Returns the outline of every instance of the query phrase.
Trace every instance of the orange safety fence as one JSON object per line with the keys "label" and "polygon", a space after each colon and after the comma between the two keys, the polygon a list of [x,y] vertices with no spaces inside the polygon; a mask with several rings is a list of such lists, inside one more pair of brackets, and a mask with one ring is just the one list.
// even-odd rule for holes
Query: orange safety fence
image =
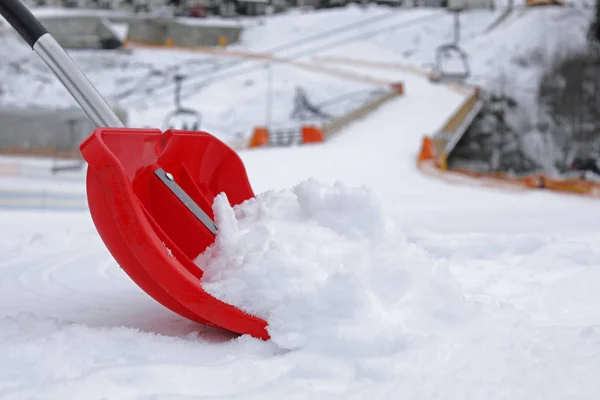
{"label": "orange safety fence", "polygon": [[324,142],[325,139],[323,131],[319,127],[313,126],[305,126],[301,128],[302,138],[302,142],[306,144],[307,143],[315,143]]}
{"label": "orange safety fence", "polygon": [[355,121],[361,119],[373,111],[384,103],[402,95],[404,91],[404,87],[402,82],[391,84],[391,89],[382,95],[375,98],[356,108],[345,114],[336,117],[319,125],[311,125],[299,127],[283,128],[269,128],[261,126],[254,128],[252,135],[248,143],[249,148],[261,147],[266,145],[285,146],[295,144],[319,143],[327,140],[332,136]]}
{"label": "orange safety fence", "polygon": [[[307,144],[325,142],[325,137],[323,131],[320,127],[313,125],[308,125],[293,129],[288,134],[295,136],[296,133],[298,137],[298,144]],[[277,141],[278,131],[276,130],[270,130],[265,127],[255,127],[248,145],[249,148],[263,147]]]}
{"label": "orange safety fence", "polygon": [[255,127],[248,146],[251,148],[255,147],[259,147],[267,145],[269,141],[269,132],[267,128],[263,127]]}
{"label": "orange safety fence", "polygon": [[461,168],[442,168],[435,155],[435,150],[430,137],[426,136],[423,139],[421,149],[417,161],[417,166],[422,172],[451,180],[456,181],[460,178],[465,178],[484,186],[503,187],[509,187],[525,189],[544,189],[563,193],[578,194],[587,196],[600,198],[600,182],[596,182],[580,179],[558,179],[549,177],[542,174],[535,174],[524,176],[513,176],[503,173],[483,172],[479,172]]}

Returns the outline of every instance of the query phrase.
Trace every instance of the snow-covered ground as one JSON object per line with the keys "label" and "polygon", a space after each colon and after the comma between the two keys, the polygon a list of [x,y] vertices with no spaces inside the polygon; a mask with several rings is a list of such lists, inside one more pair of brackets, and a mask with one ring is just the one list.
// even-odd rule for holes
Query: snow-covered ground
{"label": "snow-covered ground", "polygon": [[[1,325],[0,398],[192,398],[215,396],[230,398],[368,398],[457,399],[466,397],[496,399],[592,399],[600,393],[597,381],[600,315],[596,306],[600,256],[597,248],[599,208],[593,200],[529,191],[509,192],[446,184],[420,175],[413,165],[421,130],[433,127],[443,115],[430,114],[426,125],[415,111],[424,105],[399,98],[325,145],[241,152],[262,209],[253,226],[250,211],[237,246],[248,249],[253,268],[247,286],[258,288],[256,303],[284,297],[277,315],[277,341],[264,342],[201,328],[166,311],[141,292],[118,267],[106,251],[86,213],[3,212],[0,216],[0,299]],[[356,191],[331,186],[338,180]],[[264,267],[264,282],[255,272]],[[318,183],[301,183],[312,176]],[[291,319],[280,319],[284,310]]]}
{"label": "snow-covered ground", "polygon": [[[220,237],[208,260],[206,288],[243,307],[255,310],[273,324],[273,341],[264,342],[195,325],[165,310],[135,286],[113,261],[97,234],[87,212],[0,211],[0,399],[152,399],[229,398],[270,399],[288,398],[465,399],[596,399],[600,394],[600,312],[597,308],[600,259],[600,209],[594,200],[544,192],[458,186],[421,175],[414,165],[422,136],[439,128],[461,99],[460,95],[443,87],[431,85],[421,77],[405,73],[398,76],[407,83],[407,95],[390,102],[322,145],[240,151],[257,199],[235,209],[236,220],[226,205],[219,204]],[[235,101],[238,91],[224,87],[222,102]],[[363,52],[386,52],[366,41],[362,45]],[[494,19],[490,12],[485,18],[472,32],[478,32]],[[449,27],[438,22],[429,24],[432,31]],[[382,61],[403,61],[399,58],[380,56]],[[298,26],[309,22],[297,16]]]}

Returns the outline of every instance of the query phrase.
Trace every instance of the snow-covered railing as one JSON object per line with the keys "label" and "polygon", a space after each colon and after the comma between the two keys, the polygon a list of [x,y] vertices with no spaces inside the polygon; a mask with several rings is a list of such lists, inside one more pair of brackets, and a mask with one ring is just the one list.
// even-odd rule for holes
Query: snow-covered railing
{"label": "snow-covered railing", "polygon": [[431,137],[432,150],[440,168],[445,169],[449,155],[466,132],[468,128],[472,123],[483,107],[483,101],[478,88],[474,88],[469,96],[458,106],[456,110],[446,121],[442,128]]}
{"label": "snow-covered railing", "polygon": [[476,89],[456,110],[448,119],[442,128],[434,136],[424,136],[417,162],[418,168],[424,173],[454,182],[465,183],[471,182],[483,186],[503,187],[525,189],[542,189],[560,192],[576,194],[600,198],[600,183],[582,179],[558,179],[538,174],[515,176],[503,173],[486,173],[456,168],[448,169],[447,164],[448,157],[483,107],[480,91]]}
{"label": "snow-covered railing", "polygon": [[399,96],[404,94],[404,86],[399,82],[393,89],[380,96],[375,98],[354,110],[351,111],[346,114],[327,122],[323,124],[322,128],[325,138],[327,138],[335,134],[353,122],[362,118],[369,114],[385,103]]}
{"label": "snow-covered railing", "polygon": [[365,117],[383,104],[395,98],[404,94],[404,87],[402,83],[392,84],[391,89],[378,96],[377,96],[358,107],[342,115],[321,123],[302,126],[291,127],[287,129],[272,129],[264,127],[255,127],[247,147],[276,146],[286,146],[322,142],[354,122]]}

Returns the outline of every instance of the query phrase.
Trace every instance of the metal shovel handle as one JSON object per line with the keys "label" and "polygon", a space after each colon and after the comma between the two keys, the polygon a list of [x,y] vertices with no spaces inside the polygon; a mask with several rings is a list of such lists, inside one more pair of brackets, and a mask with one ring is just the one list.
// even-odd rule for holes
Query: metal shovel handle
{"label": "metal shovel handle", "polygon": [[123,127],[123,123],[84,74],[61,46],[40,22],[20,0],[0,0],[0,13],[19,34],[40,57],[54,73],[88,116],[97,127]]}

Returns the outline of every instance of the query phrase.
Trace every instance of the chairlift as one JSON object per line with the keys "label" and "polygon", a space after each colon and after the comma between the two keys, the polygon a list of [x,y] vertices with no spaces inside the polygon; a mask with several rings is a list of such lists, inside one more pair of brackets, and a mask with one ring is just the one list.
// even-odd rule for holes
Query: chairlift
{"label": "chairlift", "polygon": [[[455,44],[440,45],[436,50],[436,55],[435,72],[431,74],[430,79],[435,82],[459,81],[463,81],[469,77],[471,73],[467,53]],[[449,58],[454,59],[460,59],[462,65],[459,71],[448,71],[447,67],[444,66],[445,62],[444,60]]]}
{"label": "chairlift", "polygon": [[168,113],[163,122],[163,131],[171,129],[189,131],[199,131],[201,125],[202,117],[200,113],[194,109],[183,107],[181,104],[181,90],[182,82],[185,77],[178,73],[174,78],[176,83],[175,94],[175,110]]}
{"label": "chairlift", "polygon": [[[467,53],[459,46],[460,34],[460,24],[459,13],[463,10],[459,9],[453,9],[452,11],[454,15],[454,39],[453,43],[446,44],[438,46],[436,50],[434,71],[430,76],[430,80],[434,82],[463,81],[469,77],[471,74]],[[457,72],[451,72],[444,66],[445,62],[444,60],[449,58],[456,59],[460,59],[462,66]]]}
{"label": "chairlift", "polygon": [[327,120],[333,117],[322,110],[321,107],[314,104],[309,100],[306,91],[302,87],[298,86],[295,91],[294,102],[294,107],[289,117],[294,120],[306,121],[315,119],[322,120]]}

